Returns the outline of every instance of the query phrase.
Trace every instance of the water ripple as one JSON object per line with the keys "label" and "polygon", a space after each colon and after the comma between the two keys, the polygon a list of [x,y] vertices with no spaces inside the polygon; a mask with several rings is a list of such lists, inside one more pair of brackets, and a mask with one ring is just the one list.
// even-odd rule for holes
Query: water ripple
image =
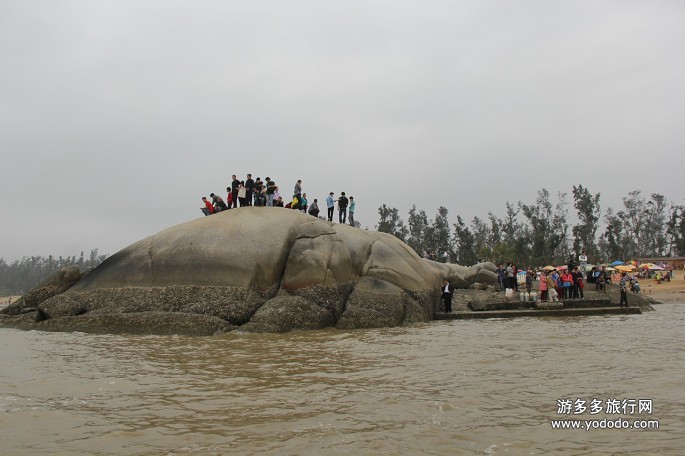
{"label": "water ripple", "polygon": [[[681,341],[685,322],[685,305],[669,304],[641,316],[608,316],[569,318],[533,318],[437,322],[409,327],[350,331],[323,330],[275,334],[229,334],[217,337],[91,335],[76,333],[47,333],[0,329],[2,345],[0,384],[0,445],[7,454],[280,454],[523,454],[680,454],[685,442],[685,407],[682,394],[685,372]],[[569,417],[557,414],[557,398],[590,400],[616,398],[653,399],[654,413],[648,418],[661,420],[659,431],[615,430],[551,430],[550,419]],[[580,419],[595,418],[587,412]]]}

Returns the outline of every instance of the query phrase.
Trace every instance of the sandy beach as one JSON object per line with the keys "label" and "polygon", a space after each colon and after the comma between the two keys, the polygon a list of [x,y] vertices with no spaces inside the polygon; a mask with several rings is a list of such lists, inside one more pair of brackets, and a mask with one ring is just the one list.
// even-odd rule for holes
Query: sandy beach
{"label": "sandy beach", "polygon": [[685,303],[685,280],[683,277],[683,271],[677,271],[677,275],[670,282],[663,281],[658,285],[655,279],[643,279],[639,280],[642,292],[647,296],[663,303],[669,303],[678,302]]}
{"label": "sandy beach", "polygon": [[11,302],[15,302],[20,296],[3,296],[5,297],[0,297],[0,308],[3,308],[9,304],[11,299]]}

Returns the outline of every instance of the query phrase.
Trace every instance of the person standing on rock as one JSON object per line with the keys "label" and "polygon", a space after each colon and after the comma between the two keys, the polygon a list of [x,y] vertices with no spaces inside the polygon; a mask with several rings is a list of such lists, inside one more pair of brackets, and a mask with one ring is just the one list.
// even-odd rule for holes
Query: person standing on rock
{"label": "person standing on rock", "polygon": [[441,300],[444,301],[444,313],[452,313],[452,305],[451,305],[453,290],[453,286],[449,282],[447,278],[444,278],[442,282],[442,288],[441,286],[442,291]]}
{"label": "person standing on rock", "polygon": [[350,196],[349,201],[349,222],[350,226],[354,227],[355,225],[354,215],[356,203],[355,202],[353,196]]}
{"label": "person standing on rock", "polygon": [[248,206],[252,206],[252,204],[254,192],[255,183],[253,179],[252,180],[252,175],[248,173],[245,181],[246,195],[246,205]]}
{"label": "person standing on rock", "polygon": [[339,219],[339,223],[345,224],[347,219],[347,208],[349,201],[347,197],[345,196],[345,192],[341,192],[341,195],[338,200]]}
{"label": "person standing on rock", "polygon": [[265,206],[264,194],[263,193],[264,185],[259,176],[254,183],[254,206]]}
{"label": "person standing on rock", "polygon": [[271,180],[271,178],[267,176],[266,179],[266,206],[270,207],[274,206],[274,195],[277,189],[276,183],[275,182]]}
{"label": "person standing on rock", "polygon": [[237,179],[236,175],[232,175],[231,191],[232,193],[232,208],[234,208],[238,207],[238,192],[240,185],[240,181],[238,180]]}
{"label": "person standing on rock", "polygon": [[297,196],[298,200],[300,200],[301,199],[302,189],[301,185],[302,181],[300,180],[298,180],[295,185],[294,188],[294,195]]}
{"label": "person standing on rock", "polygon": [[233,195],[231,187],[227,187],[226,189],[227,193],[227,201],[226,199],[227,205],[227,210],[232,208],[233,202]]}
{"label": "person standing on rock", "polygon": [[334,210],[334,200],[333,195],[334,197],[334,192],[330,192],[329,195],[326,200],[328,213],[327,212],[327,217],[329,222],[332,222],[333,218]]}
{"label": "person standing on rock", "polygon": [[240,205],[240,207],[243,207],[247,205],[247,190],[245,186],[245,182],[244,181],[240,181],[238,191],[238,198]]}

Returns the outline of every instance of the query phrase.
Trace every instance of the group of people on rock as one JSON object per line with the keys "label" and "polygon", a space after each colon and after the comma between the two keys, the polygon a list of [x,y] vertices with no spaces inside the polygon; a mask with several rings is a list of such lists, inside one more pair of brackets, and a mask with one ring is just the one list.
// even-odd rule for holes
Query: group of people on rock
{"label": "group of people on rock", "polygon": [[[246,180],[239,180],[233,174],[230,186],[226,188],[227,196],[225,201],[221,196],[211,193],[209,198],[202,196],[204,206],[200,208],[202,213],[206,216],[234,208],[249,206],[281,207],[299,210],[318,218],[320,211],[317,198],[310,204],[307,198],[307,194],[302,191],[302,181],[298,180],[294,185],[292,199],[285,203],[279,191],[279,187],[274,180],[267,176],[264,181],[259,177],[253,179],[251,174],[247,174]],[[331,191],[326,199],[327,211],[327,220],[332,223],[336,202],[338,206],[339,223],[343,224],[348,222],[347,216],[349,211],[349,226],[355,226],[354,212],[356,203],[351,195],[349,199],[343,191],[337,200]]]}
{"label": "group of people on rock", "polygon": [[355,226],[355,221],[354,216],[356,205],[353,195],[347,198],[345,192],[341,192],[340,198],[335,199],[334,192],[330,192],[328,197],[326,198],[327,212],[327,220],[332,223],[334,215],[335,203],[338,203],[338,218],[339,223],[344,224],[347,222],[348,209],[349,211],[349,222],[350,226]]}

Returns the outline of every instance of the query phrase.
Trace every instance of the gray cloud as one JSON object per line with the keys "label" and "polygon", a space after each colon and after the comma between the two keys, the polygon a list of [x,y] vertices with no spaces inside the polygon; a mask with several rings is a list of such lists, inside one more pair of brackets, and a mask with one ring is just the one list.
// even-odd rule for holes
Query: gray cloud
{"label": "gray cloud", "polygon": [[0,256],[11,258],[34,254],[71,254],[97,247],[108,254],[168,226],[199,217],[200,196],[224,190],[232,174],[270,175],[287,191],[300,177],[309,196],[323,199],[329,190],[355,195],[360,223],[373,229],[381,203],[398,207],[404,216],[413,203],[432,215],[441,204],[466,219],[492,211],[502,215],[506,201],[532,202],[538,189],[569,191],[579,182],[602,194],[603,206],[618,206],[621,197],[637,188],[683,202],[682,181],[685,109],[684,6],[682,2],[476,2],[168,2],[13,1],[0,3],[0,105],[2,170],[0,201],[4,224]]}

